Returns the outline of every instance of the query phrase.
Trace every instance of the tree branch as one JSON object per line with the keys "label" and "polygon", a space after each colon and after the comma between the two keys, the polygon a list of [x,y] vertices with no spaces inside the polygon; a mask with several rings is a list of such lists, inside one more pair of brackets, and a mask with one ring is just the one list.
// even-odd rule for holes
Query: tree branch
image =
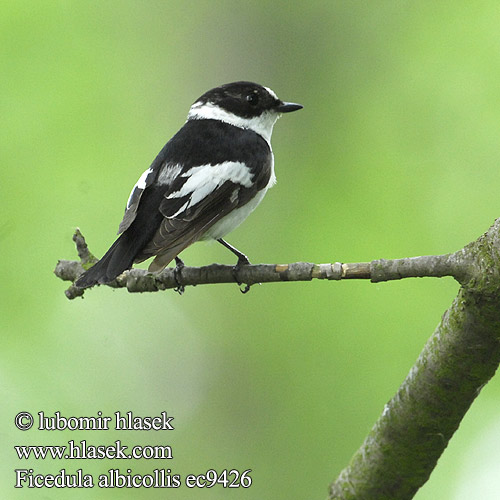
{"label": "tree branch", "polygon": [[458,295],[444,316],[395,396],[385,406],[383,412],[363,444],[330,488],[330,499],[410,499],[427,480],[466,412],[483,387],[494,374],[500,362],[500,218],[486,234],[456,254],[457,263],[451,263],[451,267],[461,264],[461,287]]}
{"label": "tree branch", "polygon": [[[438,255],[389,260],[375,260],[371,262],[314,264],[305,262],[299,262],[288,264],[263,264],[242,266],[238,272],[238,280],[250,286],[254,284],[284,281],[309,281],[315,279],[340,280],[345,279],[369,279],[373,282],[378,282],[413,277],[435,277],[452,276],[461,281],[465,276],[459,252],[454,254]],[[233,266],[213,264],[205,267],[183,267],[181,273],[174,274],[174,268],[167,268],[159,273],[153,273],[140,269],[132,269],[125,272],[107,286],[115,288],[126,288],[130,292],[153,292],[185,286],[235,282]],[[98,260],[89,252],[85,239],[78,228],[73,235],[80,261],[59,260],[54,272],[62,280],[74,282],[84,270],[88,268]],[[65,293],[68,298],[72,299],[83,295],[84,290],[72,285]]]}
{"label": "tree branch", "polygon": [[[453,276],[461,285],[459,293],[396,394],[385,406],[383,413],[358,451],[330,488],[330,499],[410,499],[426,481],[469,407],[482,388],[494,374],[500,362],[500,218],[486,234],[460,251],[451,254],[390,260],[376,260],[369,263],[351,263],[315,264],[302,262],[280,265],[245,265],[238,272],[238,280],[248,284],[283,281],[366,279],[377,282],[413,277],[434,277]],[[129,292],[149,292],[191,285],[234,282],[234,267],[215,264],[201,268],[185,267],[176,279],[173,269],[166,269],[159,274],[136,269],[125,272],[108,286],[119,288],[126,287]],[[63,280],[73,281],[95,261],[78,229],[73,237],[81,261],[59,261],[55,270],[56,275]],[[65,293],[70,299],[83,295],[83,290],[72,285]]]}

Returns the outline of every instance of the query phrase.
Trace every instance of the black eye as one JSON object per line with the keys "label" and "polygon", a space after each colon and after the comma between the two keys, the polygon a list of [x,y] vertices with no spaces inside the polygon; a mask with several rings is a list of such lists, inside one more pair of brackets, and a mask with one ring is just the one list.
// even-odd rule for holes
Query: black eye
{"label": "black eye", "polygon": [[249,104],[253,106],[257,105],[259,101],[259,97],[257,93],[252,92],[246,96],[246,99]]}

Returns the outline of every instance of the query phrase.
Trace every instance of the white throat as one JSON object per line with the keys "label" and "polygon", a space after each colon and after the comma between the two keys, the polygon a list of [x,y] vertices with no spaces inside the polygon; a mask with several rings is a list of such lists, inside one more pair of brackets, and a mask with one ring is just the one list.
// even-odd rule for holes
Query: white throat
{"label": "white throat", "polygon": [[277,113],[270,111],[265,112],[260,116],[249,118],[240,117],[223,109],[215,104],[209,102],[205,103],[197,102],[192,105],[188,114],[187,120],[200,119],[212,119],[219,120],[237,127],[254,131],[265,139],[269,146],[274,125],[280,115]]}

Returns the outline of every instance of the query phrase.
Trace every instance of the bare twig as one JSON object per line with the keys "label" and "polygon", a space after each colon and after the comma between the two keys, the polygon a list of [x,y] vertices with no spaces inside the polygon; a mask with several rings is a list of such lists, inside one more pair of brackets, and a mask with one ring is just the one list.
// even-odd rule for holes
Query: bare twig
{"label": "bare twig", "polygon": [[[373,282],[387,281],[411,277],[434,277],[453,276],[461,285],[459,293],[393,399],[385,406],[384,411],[361,447],[330,488],[330,499],[410,499],[426,481],[469,407],[482,388],[494,374],[500,362],[500,218],[486,234],[460,251],[451,254],[390,260],[376,260],[369,263],[350,263],[316,264],[300,262],[280,265],[270,264],[242,266],[237,277],[246,284],[283,281],[308,281],[314,279],[342,280],[347,279],[369,279]],[[125,272],[108,286],[119,288],[125,287],[131,292],[150,292],[191,285],[234,282],[234,267],[215,264],[201,268],[185,267],[175,277],[173,269],[166,269],[159,274],[136,269]],[[78,229],[74,238],[81,261],[59,261],[55,272],[60,279],[73,281],[94,261]],[[83,290],[72,285],[65,293],[70,299],[83,295]]]}
{"label": "bare twig", "polygon": [[[340,280],[345,279],[369,279],[373,282],[378,282],[413,277],[433,277],[452,276],[458,279],[463,278],[460,263],[459,254],[416,257],[405,259],[385,260],[357,263],[337,263],[318,264],[299,262],[288,264],[263,264],[242,266],[238,272],[238,280],[250,286],[256,283],[266,283],[284,281],[309,281],[315,279]],[[226,265],[213,264],[205,267],[183,267],[181,273],[174,274],[174,268],[168,268],[158,273],[153,273],[140,269],[133,269],[122,274],[108,286],[115,288],[127,288],[129,292],[152,292],[177,288],[180,284],[185,287],[205,284],[234,283],[234,267]],[[81,261],[59,260],[54,273],[61,279],[74,282],[83,271],[97,260],[89,251],[83,235],[77,228],[73,237]],[[72,285],[66,292],[66,296],[70,299],[83,295],[83,290]]]}

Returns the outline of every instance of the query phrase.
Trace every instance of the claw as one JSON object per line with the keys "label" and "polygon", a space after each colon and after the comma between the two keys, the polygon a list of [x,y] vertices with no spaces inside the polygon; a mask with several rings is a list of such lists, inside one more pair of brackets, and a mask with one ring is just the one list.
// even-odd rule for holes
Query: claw
{"label": "claw", "polygon": [[250,290],[250,286],[249,284],[245,284],[245,286],[242,290],[241,285],[243,284],[241,280],[239,279],[238,275],[240,270],[242,266],[249,265],[250,265],[250,261],[248,259],[245,255],[241,254],[238,258],[238,262],[237,263],[233,268],[232,272],[234,279],[240,288],[240,291],[244,294],[245,294]]}
{"label": "claw", "polygon": [[174,269],[174,278],[177,285],[177,287],[173,290],[178,293],[179,293],[179,296],[183,294],[185,290],[185,286],[181,283],[182,276],[182,270],[185,266],[183,261],[178,257],[175,257],[176,266]]}
{"label": "claw", "polygon": [[239,279],[238,274],[241,267],[246,265],[250,265],[250,262],[247,256],[241,252],[221,238],[220,237],[217,241],[227,248],[234,254],[238,257],[237,263],[233,268],[232,272],[234,279],[240,288],[240,291],[245,294],[250,290],[250,285],[247,283],[243,289],[241,287],[242,283]]}

